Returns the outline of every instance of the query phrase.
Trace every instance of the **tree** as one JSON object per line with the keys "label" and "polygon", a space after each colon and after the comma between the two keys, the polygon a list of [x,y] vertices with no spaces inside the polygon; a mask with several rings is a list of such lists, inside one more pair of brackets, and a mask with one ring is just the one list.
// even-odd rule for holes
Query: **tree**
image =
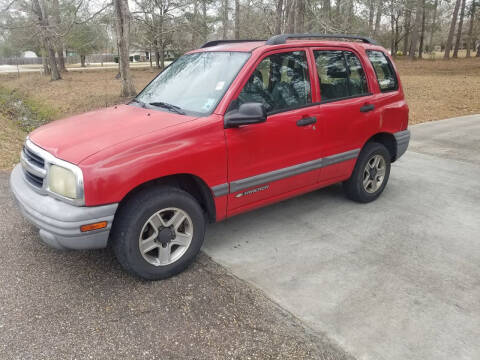
{"label": "tree", "polygon": [[472,45],[475,47],[475,43],[472,44],[473,41],[473,26],[475,18],[476,2],[475,0],[472,0],[470,8],[470,15],[469,28],[467,40],[467,48],[466,57],[470,57],[471,55],[471,49]]}
{"label": "tree", "polygon": [[235,0],[235,27],[234,31],[235,35],[235,39],[240,39],[240,0]]}
{"label": "tree", "polygon": [[412,34],[411,44],[410,46],[409,57],[411,60],[415,59],[419,36],[420,29],[421,25],[422,17],[423,10],[422,5],[423,0],[417,0],[416,7],[415,21],[414,28]]}
{"label": "tree", "polygon": [[104,29],[100,25],[83,23],[75,26],[69,34],[66,41],[68,48],[74,50],[80,57],[82,67],[85,67],[86,56],[101,49],[106,40],[107,34],[106,36]]}
{"label": "tree", "polygon": [[463,24],[465,12],[466,2],[466,0],[462,0],[461,9],[458,27],[456,39],[456,41],[453,54],[453,58],[457,58],[458,56],[458,52],[460,45],[462,33]]}
{"label": "tree", "polygon": [[420,38],[419,52],[418,55],[419,58],[422,58],[422,56],[424,48],[425,27],[426,9],[426,1],[424,0],[422,0],[422,14]]}
{"label": "tree", "polygon": [[44,0],[33,0],[32,3],[33,7],[33,11],[38,20],[38,26],[40,27],[40,31],[42,40],[42,44],[48,58],[49,72],[50,70],[51,80],[60,80],[61,78],[60,73],[58,69],[56,60],[55,56],[55,52],[51,30],[49,26],[49,22],[47,8]]}
{"label": "tree", "polygon": [[115,19],[115,23],[117,40],[117,44],[119,52],[119,61],[120,75],[122,83],[121,96],[128,97],[136,95],[136,92],[130,70],[129,63],[129,47],[130,17],[130,13],[128,4],[128,0],[114,0]]}
{"label": "tree", "polygon": [[450,57],[450,52],[452,48],[452,44],[456,25],[460,4],[462,0],[456,0],[451,22],[447,40],[445,48],[444,59],[449,59]]}
{"label": "tree", "polygon": [[[56,49],[58,61],[58,66],[60,71],[63,72],[67,72],[66,66],[65,65],[65,61],[63,53],[64,50],[63,45],[63,40],[60,36],[57,36],[56,43]],[[52,0],[53,18],[54,25],[55,25],[57,29],[59,28],[62,22],[61,19],[60,12],[60,8],[59,1],[57,0]],[[58,35],[58,31],[57,30],[57,35]]]}
{"label": "tree", "polygon": [[283,12],[283,5],[284,1],[282,0],[277,0],[276,9],[275,31],[276,34],[280,34],[282,32]]}
{"label": "tree", "polygon": [[435,0],[434,3],[432,19],[432,21],[430,29],[430,34],[429,47],[430,51],[433,51],[433,40],[434,34],[436,30],[437,11],[438,7],[438,0]]}

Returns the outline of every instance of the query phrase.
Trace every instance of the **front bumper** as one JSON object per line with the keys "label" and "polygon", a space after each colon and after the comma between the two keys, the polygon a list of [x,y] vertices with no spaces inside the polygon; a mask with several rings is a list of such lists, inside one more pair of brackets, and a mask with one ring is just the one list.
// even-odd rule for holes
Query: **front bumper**
{"label": "front bumper", "polygon": [[403,131],[397,132],[393,134],[395,138],[396,142],[396,153],[395,160],[398,160],[406,151],[408,147],[410,139],[410,129],[409,131],[408,129]]}
{"label": "front bumper", "polygon": [[[21,165],[17,165],[13,170],[10,177],[10,184],[11,190],[25,218],[39,228],[39,233],[42,240],[47,244],[58,249],[89,249],[102,248],[106,247],[113,220],[118,204],[114,204],[92,207],[84,207],[71,205],[46,195],[42,195],[33,190],[25,181]],[[79,231],[81,226],[87,224],[95,223],[107,220],[108,224],[106,228],[94,231],[84,232]]]}

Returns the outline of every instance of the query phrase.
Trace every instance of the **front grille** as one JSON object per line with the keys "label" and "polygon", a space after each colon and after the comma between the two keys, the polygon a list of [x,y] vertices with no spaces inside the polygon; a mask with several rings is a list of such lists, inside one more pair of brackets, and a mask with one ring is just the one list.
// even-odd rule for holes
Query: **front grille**
{"label": "front grille", "polygon": [[23,150],[25,155],[27,159],[36,165],[41,168],[44,168],[45,164],[44,159],[42,158],[38,155],[34,153],[25,146],[24,145]]}
{"label": "front grille", "polygon": [[43,178],[40,177],[32,174],[24,169],[24,173],[27,180],[30,184],[38,188],[42,188],[43,186]]}
{"label": "front grille", "polygon": [[45,159],[39,154],[35,150],[32,145],[29,147],[30,142],[28,140],[22,150],[21,156],[21,160],[22,166],[26,181],[28,184],[35,188],[43,191],[45,178],[46,178],[46,172]]}

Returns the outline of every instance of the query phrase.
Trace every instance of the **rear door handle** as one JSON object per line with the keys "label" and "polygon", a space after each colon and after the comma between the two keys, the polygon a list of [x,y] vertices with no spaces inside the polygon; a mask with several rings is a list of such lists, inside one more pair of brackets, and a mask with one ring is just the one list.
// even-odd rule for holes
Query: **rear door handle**
{"label": "rear door handle", "polygon": [[375,106],[372,104],[366,104],[364,105],[360,108],[360,112],[365,113],[371,111],[375,109]]}
{"label": "rear door handle", "polygon": [[297,121],[297,126],[305,126],[316,123],[317,120],[316,117],[305,117],[307,118],[303,118]]}

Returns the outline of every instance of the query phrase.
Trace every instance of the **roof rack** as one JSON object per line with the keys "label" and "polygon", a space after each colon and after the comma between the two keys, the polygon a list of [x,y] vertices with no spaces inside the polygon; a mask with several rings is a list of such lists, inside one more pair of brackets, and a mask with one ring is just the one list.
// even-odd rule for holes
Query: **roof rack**
{"label": "roof rack", "polygon": [[249,42],[260,41],[264,42],[267,40],[257,40],[250,39],[246,40],[215,40],[207,42],[201,46],[201,48],[205,48],[220,45],[222,44],[235,43]]}
{"label": "roof rack", "polygon": [[324,38],[331,39],[329,38],[344,39],[361,40],[362,42],[370,44],[378,44],[374,40],[367,37],[353,35],[343,34],[279,34],[281,35],[276,35],[272,37],[267,40],[266,45],[277,45],[286,43],[286,40],[292,38]]}

